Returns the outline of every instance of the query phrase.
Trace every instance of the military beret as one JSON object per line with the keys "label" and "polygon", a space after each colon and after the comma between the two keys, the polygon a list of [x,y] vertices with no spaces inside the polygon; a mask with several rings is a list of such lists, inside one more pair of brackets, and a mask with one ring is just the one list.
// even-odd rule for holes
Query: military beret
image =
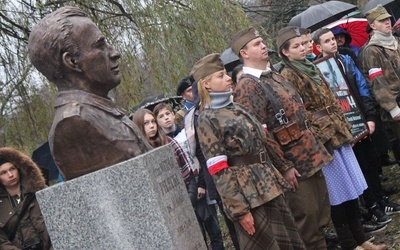
{"label": "military beret", "polygon": [[243,30],[242,30],[235,34],[235,35],[233,38],[233,39],[231,47],[232,51],[238,56],[240,51],[247,43],[256,38],[260,37],[259,33],[253,28],[251,27]]}
{"label": "military beret", "polygon": [[278,47],[278,49],[287,41],[291,39],[296,37],[300,37],[302,34],[306,34],[306,29],[301,28],[294,26],[288,26],[279,30],[277,39],[276,43]]}
{"label": "military beret", "polygon": [[193,76],[193,77],[196,82],[218,71],[223,70],[225,69],[219,53],[214,53],[206,56],[196,62],[191,71],[190,75]]}
{"label": "military beret", "polygon": [[182,95],[182,94],[187,88],[191,87],[194,82],[194,79],[191,77],[190,76],[183,78],[178,84],[177,91],[178,92],[176,92],[178,96]]}
{"label": "military beret", "polygon": [[369,24],[373,23],[376,20],[380,21],[381,20],[391,17],[391,16],[382,5],[378,4],[376,7],[370,10],[366,13],[366,19],[367,19]]}

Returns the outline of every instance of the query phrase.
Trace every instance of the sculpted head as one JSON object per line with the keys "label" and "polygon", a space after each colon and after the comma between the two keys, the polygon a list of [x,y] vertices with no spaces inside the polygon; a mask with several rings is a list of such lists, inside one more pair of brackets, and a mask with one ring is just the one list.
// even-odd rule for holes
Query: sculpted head
{"label": "sculpted head", "polygon": [[28,43],[28,54],[32,63],[45,77],[56,85],[59,90],[71,90],[75,89],[82,90],[103,96],[107,96],[108,92],[119,84],[120,80],[118,66],[118,61],[120,54],[110,45],[106,42],[105,38],[95,24],[88,18],[87,14],[77,7],[71,7],[67,6],[57,10],[44,17],[38,24],[34,26],[31,32]]}

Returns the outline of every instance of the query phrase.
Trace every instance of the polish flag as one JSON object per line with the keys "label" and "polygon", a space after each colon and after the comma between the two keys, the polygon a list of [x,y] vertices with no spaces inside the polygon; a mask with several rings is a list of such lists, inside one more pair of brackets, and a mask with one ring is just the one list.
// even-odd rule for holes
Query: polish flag
{"label": "polish flag", "polygon": [[211,176],[219,172],[220,171],[229,167],[227,161],[227,156],[225,155],[221,155],[209,159],[208,161],[207,159],[207,167],[209,172]]}
{"label": "polish flag", "polygon": [[383,72],[381,68],[373,68],[368,71],[370,80],[371,80],[377,76],[379,75],[383,75]]}

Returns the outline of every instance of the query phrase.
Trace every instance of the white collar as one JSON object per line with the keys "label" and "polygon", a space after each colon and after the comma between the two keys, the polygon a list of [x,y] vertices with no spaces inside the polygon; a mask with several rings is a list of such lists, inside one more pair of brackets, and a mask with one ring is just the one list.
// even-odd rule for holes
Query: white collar
{"label": "white collar", "polygon": [[254,69],[256,68],[246,67],[244,65],[243,69],[243,73],[245,74],[249,74],[255,76],[255,77],[260,78],[261,74],[266,71],[270,71],[272,70],[268,67],[264,70]]}

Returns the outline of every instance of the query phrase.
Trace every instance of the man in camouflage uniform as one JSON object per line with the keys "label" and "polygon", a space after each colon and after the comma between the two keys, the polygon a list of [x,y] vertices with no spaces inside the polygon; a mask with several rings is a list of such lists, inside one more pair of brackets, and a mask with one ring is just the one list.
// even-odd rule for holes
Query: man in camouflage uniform
{"label": "man in camouflage uniform", "polygon": [[397,138],[400,138],[400,108],[396,100],[399,94],[400,88],[400,51],[399,40],[392,35],[392,28],[390,19],[391,15],[387,12],[385,8],[379,5],[366,13],[366,17],[374,33],[363,51],[363,56],[362,69],[363,73],[369,82],[373,94],[381,109],[381,115],[382,121],[387,121]]}
{"label": "man in camouflage uniform", "polygon": [[[329,200],[325,180],[321,170],[332,158],[321,141],[316,138],[309,126],[309,122],[301,100],[293,87],[285,81],[283,77],[267,68],[268,58],[268,52],[263,40],[252,27],[237,33],[233,39],[232,50],[237,54],[244,64],[243,71],[244,73],[238,83],[234,95],[234,101],[244,105],[249,111],[253,113],[260,123],[267,127],[268,131],[276,135],[277,141],[281,143],[281,148],[284,153],[284,157],[294,163],[294,167],[287,169],[278,169],[292,186],[292,192],[286,192],[285,197],[287,203],[291,209],[303,241],[308,249],[326,248],[323,229],[329,222],[330,216]],[[288,143],[279,140],[277,130],[286,130],[285,126],[291,124],[297,124],[301,132],[301,137]],[[280,120],[276,119],[276,109],[274,105],[285,111]],[[265,89],[270,92],[269,97]],[[287,124],[282,127],[282,122]]]}

